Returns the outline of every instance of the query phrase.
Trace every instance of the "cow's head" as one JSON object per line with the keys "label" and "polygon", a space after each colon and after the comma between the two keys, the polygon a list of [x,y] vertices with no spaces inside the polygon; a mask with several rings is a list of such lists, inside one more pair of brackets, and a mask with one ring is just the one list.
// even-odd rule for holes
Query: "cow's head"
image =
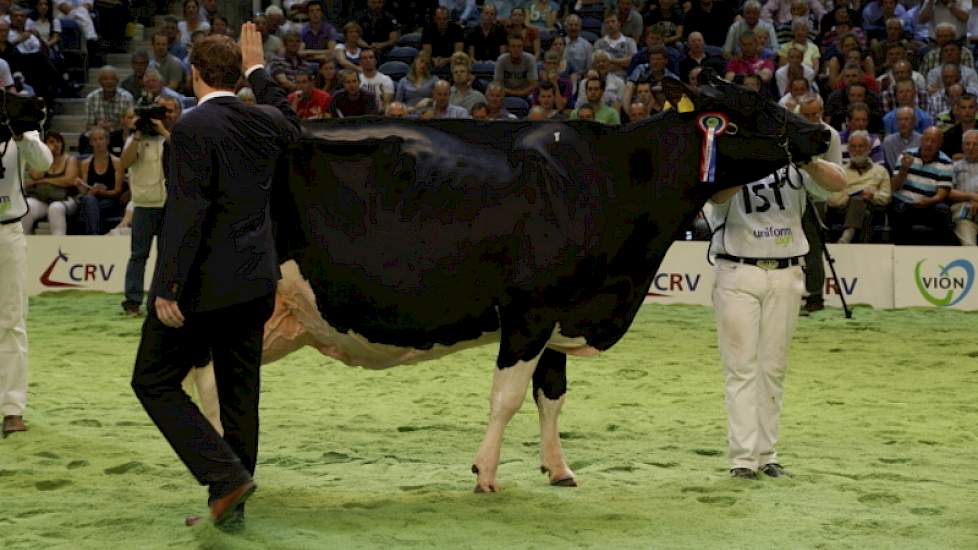
{"label": "cow's head", "polygon": [[0,144],[5,142],[11,138],[11,132],[18,133],[33,130],[39,130],[46,116],[44,101],[36,98],[27,98],[0,90]]}
{"label": "cow's head", "polygon": [[[707,82],[695,90],[673,79],[663,81],[663,92],[673,105],[677,105],[684,94],[694,103],[694,111],[686,116],[695,116],[700,127],[704,123],[704,115],[716,112],[726,125],[721,134],[715,136],[716,158],[714,181],[723,186],[743,184],[762,178],[791,161],[796,163],[809,160],[827,149],[831,133],[823,127],[809,122],[753,91],[710,75],[701,75],[700,82]],[[705,123],[717,125],[718,120],[707,117]]]}

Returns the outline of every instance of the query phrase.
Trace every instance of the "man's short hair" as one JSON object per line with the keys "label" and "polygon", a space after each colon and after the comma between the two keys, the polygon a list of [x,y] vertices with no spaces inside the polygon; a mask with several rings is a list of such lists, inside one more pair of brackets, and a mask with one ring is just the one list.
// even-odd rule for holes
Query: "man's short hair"
{"label": "man's short hair", "polygon": [[132,53],[131,57],[131,61],[134,60],[140,59],[144,61],[149,61],[149,55],[147,51],[142,49],[136,51]]}
{"label": "man's short hair", "polygon": [[963,101],[967,100],[972,101],[978,99],[978,95],[977,97],[976,94],[969,92],[963,92],[957,99],[955,106]]}
{"label": "man's short hair", "polygon": [[908,106],[904,106],[902,107],[898,107],[896,110],[896,115],[898,115],[902,112],[904,111],[909,112],[912,117],[916,120],[916,112],[914,108]]}
{"label": "man's short hair", "polygon": [[948,22],[940,22],[935,27],[935,36],[939,31],[944,30],[951,30],[954,34],[955,38],[957,38],[957,30],[956,26]]}
{"label": "man's short hair", "polygon": [[941,66],[941,71],[942,73],[944,69],[950,68],[954,70],[959,76],[960,77],[962,73],[959,65],[950,63],[946,63]]}
{"label": "man's short hair", "polygon": [[349,69],[344,69],[339,71],[338,75],[341,83],[344,82],[347,78],[351,76],[355,78],[359,79],[359,75],[356,71]]}
{"label": "man's short hair", "polygon": [[598,77],[599,78],[594,78],[586,79],[587,81],[585,84],[585,92],[586,92],[588,84],[593,81],[598,83],[599,84],[602,91],[604,91],[606,87],[606,83],[605,79]]}
{"label": "man's short hair", "polygon": [[860,137],[866,139],[867,143],[871,144],[870,134],[865,130],[855,130],[850,133],[848,138],[850,142],[854,137]]}
{"label": "man's short hair", "polygon": [[548,90],[554,92],[555,96],[557,93],[557,89],[552,82],[544,81],[539,84],[538,89],[540,91]]}
{"label": "man's short hair", "polygon": [[507,40],[507,44],[517,41],[521,42],[519,43],[524,43],[524,40],[522,36],[518,34],[512,34],[508,36]]}
{"label": "man's short hair", "polygon": [[668,52],[665,46],[659,45],[655,45],[648,48],[648,56],[650,57],[654,54],[658,54],[668,59]]}
{"label": "man's short hair", "polygon": [[324,1],[318,0],[307,0],[305,4],[305,9],[308,11],[309,8],[314,5],[319,6],[321,10],[325,13],[326,10]]}
{"label": "man's short hair", "polygon": [[847,108],[847,118],[851,118],[855,112],[864,112],[868,115],[870,114],[870,110],[867,104],[863,102],[854,102],[856,103],[849,104]]}
{"label": "man's short hair", "polygon": [[280,16],[284,16],[283,10],[278,6],[273,4],[268,7],[264,10],[264,15],[268,16],[275,15]]}
{"label": "man's short hair", "polygon": [[157,104],[162,104],[164,101],[174,103],[174,108],[178,116],[182,113],[182,102],[177,98],[172,96],[164,95],[160,95],[156,100]]}
{"label": "man's short hair", "polygon": [[808,93],[801,97],[802,98],[798,101],[799,106],[807,104],[812,102],[816,102],[820,107],[824,107],[824,102],[820,95],[813,93]]}
{"label": "man's short hair", "polygon": [[895,92],[899,87],[904,86],[910,86],[916,92],[916,85],[912,79],[909,80],[897,81],[894,85]]}
{"label": "man's short hair", "polygon": [[214,88],[220,89],[233,90],[241,77],[242,58],[240,48],[230,37],[221,35],[211,35],[200,41],[193,49],[190,56],[190,64],[197,69],[198,73],[205,84]]}

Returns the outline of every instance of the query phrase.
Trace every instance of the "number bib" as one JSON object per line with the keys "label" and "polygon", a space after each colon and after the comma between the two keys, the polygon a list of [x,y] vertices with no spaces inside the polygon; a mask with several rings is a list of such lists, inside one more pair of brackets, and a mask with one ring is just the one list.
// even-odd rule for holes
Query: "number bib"
{"label": "number bib", "polygon": [[713,252],[753,258],[783,258],[803,256],[810,250],[802,228],[801,219],[805,206],[806,191],[798,176],[789,179],[786,168],[753,183],[748,184],[723,207],[715,209],[715,215],[722,216],[722,226],[714,233],[712,247]]}

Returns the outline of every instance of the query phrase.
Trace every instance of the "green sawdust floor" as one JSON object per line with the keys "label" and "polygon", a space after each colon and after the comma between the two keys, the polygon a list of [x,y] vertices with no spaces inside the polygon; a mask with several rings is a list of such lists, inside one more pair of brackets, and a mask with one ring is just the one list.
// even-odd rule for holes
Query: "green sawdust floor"
{"label": "green sawdust floor", "polygon": [[728,479],[722,385],[711,310],[697,306],[649,306],[643,309],[626,339],[602,357],[569,360],[569,396],[561,421],[565,454],[582,483],[578,489],[551,488],[538,470],[536,407],[529,398],[510,426],[503,450],[499,495],[475,495],[469,466],[483,434],[495,351],[489,346],[435,362],[374,372],[348,368],[305,350],[264,369],[261,450],[257,478],[260,488],[249,504],[247,529],[231,536],[206,525],[186,529],[183,516],[204,511],[205,494],[178,461],[131,394],[129,378],[141,321],[120,316],[117,295],[65,293],[31,300],[30,432],[0,441],[0,548],[423,548],[978,548],[978,402],[978,316],[953,311],[917,310],[890,312],[859,309],[851,322],[832,309],[801,320],[792,351],[780,448],[783,462],[796,478],[747,482]]}

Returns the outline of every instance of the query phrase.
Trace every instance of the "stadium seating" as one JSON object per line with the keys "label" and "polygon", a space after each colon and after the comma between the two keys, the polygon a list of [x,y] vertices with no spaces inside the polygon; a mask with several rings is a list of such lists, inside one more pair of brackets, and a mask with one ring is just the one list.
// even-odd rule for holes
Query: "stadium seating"
{"label": "stadium seating", "polygon": [[384,57],[385,61],[399,61],[409,65],[413,62],[419,51],[417,48],[409,46],[398,46],[391,49]]}
{"label": "stadium seating", "polygon": [[406,76],[410,68],[409,65],[401,61],[389,61],[382,64],[378,69],[379,72],[388,76],[393,80],[397,81]]}
{"label": "stadium seating", "polygon": [[503,104],[507,111],[521,119],[525,118],[528,114],[530,109],[529,103],[521,97],[509,96],[504,98]]}
{"label": "stadium seating", "polygon": [[484,63],[474,63],[471,68],[471,71],[474,77],[478,79],[489,80],[491,81],[494,77],[495,73],[495,64],[491,62]]}
{"label": "stadium seating", "polygon": [[399,39],[398,44],[400,46],[405,46],[412,47],[417,49],[421,49],[421,33],[416,32],[414,33],[409,33],[404,35]]}

